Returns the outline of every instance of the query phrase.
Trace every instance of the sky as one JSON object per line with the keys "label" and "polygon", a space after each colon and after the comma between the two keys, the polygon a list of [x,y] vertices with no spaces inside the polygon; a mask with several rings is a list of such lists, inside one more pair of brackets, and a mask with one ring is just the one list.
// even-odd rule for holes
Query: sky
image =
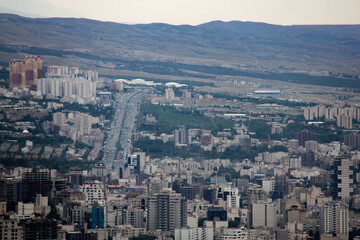
{"label": "sky", "polygon": [[132,24],[137,23],[148,23],[159,22],[172,24],[176,25],[185,24],[195,25],[215,20],[230,21],[234,20],[260,22],[283,25],[324,24],[360,24],[360,0],[0,0],[0,12],[13,13],[30,17],[67,17],[86,18],[98,20]]}

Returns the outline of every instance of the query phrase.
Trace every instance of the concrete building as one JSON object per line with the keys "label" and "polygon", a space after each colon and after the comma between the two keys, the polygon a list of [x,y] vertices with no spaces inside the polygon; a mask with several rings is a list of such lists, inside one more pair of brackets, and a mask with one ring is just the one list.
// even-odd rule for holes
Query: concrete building
{"label": "concrete building", "polygon": [[353,184],[353,176],[354,172],[353,168],[353,161],[349,159],[336,159],[333,164],[332,171],[332,180],[331,184],[332,190],[332,195],[333,199],[338,199],[340,200],[346,197],[351,197],[354,191]]}
{"label": "concrete building", "polygon": [[144,210],[140,209],[123,209],[122,214],[122,224],[125,225],[129,225],[129,224],[135,227],[136,228],[144,228],[145,226],[144,218],[145,213]]}
{"label": "concrete building", "polygon": [[165,99],[168,100],[174,100],[175,98],[175,94],[173,89],[171,88],[167,88],[165,91]]}
{"label": "concrete building", "polygon": [[337,116],[337,126],[341,128],[350,129],[352,129],[352,118],[351,116],[341,115],[339,116]]}
{"label": "concrete building", "polygon": [[172,231],[178,228],[185,227],[187,224],[187,203],[184,197],[179,194],[172,192],[174,191],[163,190],[162,192],[148,198],[147,227],[148,231],[153,232],[159,229],[163,231]]}
{"label": "concrete building", "polygon": [[222,237],[223,240],[245,240],[249,239],[249,234],[247,230],[242,228],[227,228],[225,229],[224,229]]}
{"label": "concrete building", "polygon": [[346,135],[344,137],[344,144],[352,148],[360,148],[360,134],[357,134],[354,133]]}
{"label": "concrete building", "polygon": [[84,184],[81,186],[81,190],[85,195],[86,200],[86,204],[93,204],[97,203],[102,206],[106,205],[105,204],[105,195],[104,184],[101,182],[97,180],[95,180],[95,181]]}
{"label": "concrete building", "polygon": [[23,238],[23,234],[22,236],[23,230],[22,232],[22,227],[18,225],[18,220],[13,217],[15,216],[10,216],[4,215],[6,216],[0,216],[0,239],[13,240],[22,240]]}
{"label": "concrete building", "polygon": [[330,202],[321,208],[320,217],[320,233],[333,233],[348,234],[349,230],[349,224],[348,207],[342,203],[340,202]]}
{"label": "concrete building", "polygon": [[27,87],[36,88],[38,79],[42,78],[43,73],[42,64],[42,58],[39,56],[26,56],[24,60],[14,60],[14,59],[9,62],[9,69],[10,89],[16,88],[23,89]]}
{"label": "concrete building", "polygon": [[84,78],[89,81],[95,82],[98,78],[98,72],[94,71],[84,71]]}
{"label": "concrete building", "polygon": [[213,228],[183,228],[179,229],[175,229],[175,240],[212,240],[214,239]]}
{"label": "concrete building", "polygon": [[277,215],[276,206],[274,203],[268,202],[256,202],[258,203],[253,203],[250,205],[248,220],[249,227],[257,228],[260,227],[277,227]]}
{"label": "concrete building", "polygon": [[25,240],[44,239],[53,240],[57,239],[57,235],[58,225],[56,220],[54,219],[33,218],[35,219],[30,219],[26,221],[23,225],[23,239]]}
{"label": "concrete building", "polygon": [[175,146],[187,146],[189,143],[189,131],[185,129],[181,128],[179,129],[174,131],[174,140]]}
{"label": "concrete building", "polygon": [[80,77],[74,78],[63,77],[61,78],[42,78],[37,81],[37,96],[45,96],[50,95],[54,97],[72,97],[91,98],[96,97],[96,83],[87,80],[83,78],[78,78]]}

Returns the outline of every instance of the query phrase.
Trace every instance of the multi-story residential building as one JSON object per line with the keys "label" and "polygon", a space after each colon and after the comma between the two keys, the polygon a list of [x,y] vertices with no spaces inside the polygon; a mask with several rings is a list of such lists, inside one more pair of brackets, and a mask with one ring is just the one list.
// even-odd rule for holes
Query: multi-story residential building
{"label": "multi-story residential building", "polygon": [[333,164],[332,175],[332,184],[331,182],[332,188],[332,195],[333,199],[343,199],[343,198],[352,196],[353,192],[354,192],[353,183],[353,176],[354,172],[353,167],[353,161],[349,159],[341,158],[343,159],[336,159]]}
{"label": "multi-story residential building", "polygon": [[81,187],[81,191],[85,194],[86,201],[85,199],[86,204],[93,204],[97,203],[102,206],[106,205],[105,204],[105,193],[104,184],[101,182],[97,180],[83,184]]}
{"label": "multi-story residential building", "polygon": [[54,97],[73,97],[92,98],[96,96],[96,82],[89,81],[83,78],[69,78],[64,77],[60,78],[42,78],[37,81],[37,96],[45,96],[50,95]]}
{"label": "multi-story residential building", "polygon": [[165,99],[167,100],[171,100],[175,99],[175,94],[173,89],[171,88],[167,88],[165,91]]}
{"label": "multi-story residential building", "polygon": [[10,77],[9,75],[10,83],[10,89],[16,88],[23,89],[29,87],[36,88],[38,79],[42,78],[43,73],[42,66],[42,58],[39,56],[26,56],[24,60],[11,60],[9,63],[9,69]]}
{"label": "multi-story residential building", "polygon": [[268,202],[259,202],[255,203],[251,203],[249,211],[248,214],[248,223],[249,227],[257,228],[260,227],[276,227],[277,225],[277,217],[276,206],[274,203]]}
{"label": "multi-story residential building", "polygon": [[210,240],[214,239],[213,228],[183,228],[179,229],[175,229],[175,240]]}
{"label": "multi-story residential building", "polygon": [[341,128],[350,129],[352,129],[352,116],[342,115],[338,116],[337,117],[337,126]]}
{"label": "multi-story residential building", "polygon": [[189,134],[188,130],[184,129],[180,128],[182,129],[175,130],[174,133],[174,138],[175,146],[187,146],[189,143]]}
{"label": "multi-story residential building", "polygon": [[32,202],[34,201],[37,194],[41,194],[43,196],[49,196],[52,186],[52,184],[50,172],[48,169],[33,169],[32,171],[28,171],[23,173],[22,180],[22,201],[26,203],[28,202]]}
{"label": "multi-story residential building", "polygon": [[249,238],[249,234],[247,230],[243,228],[227,228],[225,229],[224,229],[222,237],[223,240],[248,240]]}
{"label": "multi-story residential building", "polygon": [[145,223],[144,220],[145,214],[144,210],[138,209],[123,209],[122,214],[122,221],[123,225],[129,225],[129,224],[135,227],[136,228],[143,228],[145,227]]}
{"label": "multi-story residential building", "polygon": [[304,147],[305,146],[305,142],[310,140],[314,140],[314,132],[308,131],[309,130],[304,130],[297,133],[297,138],[299,142],[299,146],[300,145]]}
{"label": "multi-story residential building", "polygon": [[14,218],[14,216],[13,215],[9,216],[8,215],[4,215],[0,217],[0,239],[13,240],[21,240],[23,239],[22,232],[23,234],[22,227],[18,225],[18,220]]}
{"label": "multi-story residential building", "polygon": [[344,136],[344,144],[350,147],[355,148],[360,148],[360,134],[358,134],[352,133],[354,134],[349,134]]}
{"label": "multi-story residential building", "polygon": [[340,202],[330,202],[321,208],[320,217],[320,233],[333,233],[348,234],[349,230],[348,228],[349,224],[348,207],[342,203]]}
{"label": "multi-story residential building", "polygon": [[23,239],[25,240],[44,239],[51,240],[55,240],[57,239],[57,235],[58,225],[56,220],[54,219],[38,218],[34,218],[26,221],[23,225]]}
{"label": "multi-story residential building", "polygon": [[172,231],[178,228],[185,227],[187,224],[187,204],[186,199],[179,194],[172,192],[174,191],[164,190],[162,192],[148,198],[147,227],[148,231],[153,232],[159,229],[163,231]]}
{"label": "multi-story residential building", "polygon": [[71,206],[69,210],[69,213],[70,223],[75,224],[77,224],[82,227],[83,225],[84,227],[85,219],[85,212],[84,208],[82,208],[80,204],[76,204],[72,206]]}
{"label": "multi-story residential building", "polygon": [[17,203],[18,199],[18,185],[19,185],[16,179],[6,178],[8,179],[0,179],[0,201],[2,201],[6,202],[7,211],[8,210],[15,211],[15,207]]}

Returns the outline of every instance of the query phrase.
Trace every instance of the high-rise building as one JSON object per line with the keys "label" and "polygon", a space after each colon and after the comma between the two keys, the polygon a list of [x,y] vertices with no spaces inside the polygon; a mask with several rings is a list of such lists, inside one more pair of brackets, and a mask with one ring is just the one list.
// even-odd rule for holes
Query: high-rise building
{"label": "high-rise building", "polygon": [[207,188],[203,189],[203,194],[204,200],[208,201],[212,204],[216,201],[217,197],[217,190],[214,188]]}
{"label": "high-rise building", "polygon": [[189,143],[189,134],[188,130],[181,128],[179,129],[174,131],[174,138],[175,146],[187,146]]}
{"label": "high-rise building", "polygon": [[331,184],[332,188],[332,193],[333,199],[338,199],[340,200],[345,197],[351,197],[354,191],[353,184],[353,176],[354,172],[353,167],[353,161],[349,159],[336,159],[333,164],[332,171],[332,180]]}
{"label": "high-rise building", "polygon": [[42,78],[37,81],[37,96],[45,96],[50,95],[54,97],[74,97],[91,98],[96,96],[96,83],[87,80],[83,78],[75,77],[77,78],[60,77],[62,78]]}
{"label": "high-rise building", "polygon": [[349,134],[344,136],[344,144],[350,147],[355,148],[360,148],[360,134],[356,134],[352,133],[354,134]]}
{"label": "high-rise building", "polygon": [[289,185],[289,183],[288,179],[286,175],[278,175],[275,177],[274,188],[274,189],[271,196],[273,200],[277,199],[281,199],[285,196],[290,193],[291,189],[290,190],[291,185]]}
{"label": "high-rise building", "polygon": [[267,193],[262,188],[258,187],[249,187],[247,191],[247,200],[249,204],[254,203],[258,201],[265,201],[268,197]]}
{"label": "high-rise building", "polygon": [[313,120],[314,118],[314,109],[311,107],[308,107],[304,108],[304,116],[305,120]]}
{"label": "high-rise building", "polygon": [[249,227],[257,228],[258,227],[276,227],[277,225],[277,218],[276,205],[270,202],[258,202],[256,203],[252,203],[249,210],[248,215],[248,221]]}
{"label": "high-rise building", "polygon": [[32,219],[26,220],[26,221],[23,225],[23,239],[26,240],[43,239],[52,240],[56,240],[57,238],[57,221],[54,219],[38,218],[34,218],[36,219]]}
{"label": "high-rise building", "polygon": [[325,205],[321,208],[320,217],[320,233],[333,233],[348,234],[349,231],[348,226],[349,225],[348,208],[347,206],[340,202],[330,202]]}
{"label": "high-rise building", "polygon": [[156,194],[148,198],[147,227],[148,231],[153,232],[159,229],[163,231],[172,231],[178,228],[186,227],[187,223],[187,203],[186,199],[179,194],[175,193],[172,191],[165,190],[160,193]]}
{"label": "high-rise building", "polygon": [[136,228],[143,228],[145,227],[144,216],[145,211],[141,209],[123,209],[122,212],[122,224],[125,225],[129,225],[129,224],[135,227]]}
{"label": "high-rise building", "polygon": [[341,116],[337,116],[337,126],[341,128],[350,129],[352,129],[352,116],[340,115]]}
{"label": "high-rise building", "polygon": [[97,203],[102,206],[106,205],[105,204],[105,193],[104,186],[103,182],[101,182],[97,180],[83,184],[81,187],[81,189],[85,196],[86,200],[86,204],[93,204]]}
{"label": "high-rise building", "polygon": [[306,130],[304,130],[297,133],[297,138],[299,142],[299,146],[300,145],[304,147],[305,146],[305,142],[310,140],[314,140],[314,133],[310,131]]}
{"label": "high-rise building", "polygon": [[85,221],[85,211],[81,206],[80,204],[75,204],[71,206],[69,210],[69,214],[70,222],[73,224],[77,224],[81,227],[79,228],[83,228]]}
{"label": "high-rise building", "polygon": [[318,142],[316,141],[310,140],[305,142],[305,147],[307,151],[314,151],[318,150]]}
{"label": "high-rise building", "polygon": [[171,88],[167,88],[165,91],[165,99],[167,100],[171,100],[175,99],[175,94],[173,89]]}
{"label": "high-rise building", "polygon": [[22,227],[18,225],[18,219],[12,218],[11,217],[11,216],[4,215],[0,217],[0,239],[15,240],[21,240],[23,239],[22,232],[23,234]]}
{"label": "high-rise building", "polygon": [[94,204],[92,208],[92,224],[91,228],[94,229],[101,228],[105,228],[106,224],[105,223],[106,218],[105,213],[106,215],[105,207],[103,206],[97,205],[99,204]]}
{"label": "high-rise building", "polygon": [[88,80],[93,82],[97,80],[98,78],[98,72],[94,71],[84,71],[84,78]]}
{"label": "high-rise building", "polygon": [[301,168],[302,164],[301,163],[301,158],[299,155],[298,157],[294,155],[292,156],[291,157],[287,159],[286,163],[287,163],[286,165],[290,168],[294,169],[298,169]]}
{"label": "high-rise building", "polygon": [[196,193],[196,187],[194,186],[181,186],[180,188],[180,192],[182,196],[186,198],[187,200],[191,200],[195,199]]}
{"label": "high-rise building", "polygon": [[42,71],[43,73],[42,64],[42,60],[40,56],[26,56],[24,60],[14,60],[14,59],[9,62],[10,84],[10,88],[12,89],[16,87],[20,89],[23,89],[27,87],[36,88],[38,79],[42,78]]}
{"label": "high-rise building", "polygon": [[28,171],[23,173],[22,182],[22,201],[26,203],[29,202],[33,202],[37,194],[41,194],[43,196],[49,196],[50,192],[52,188],[52,184],[50,172],[48,169],[32,169],[32,171]]}
{"label": "high-rise building", "polygon": [[19,186],[18,182],[14,179],[1,179],[0,182],[0,201],[5,202],[6,202],[7,208],[7,210],[14,211],[15,211],[15,207],[18,201],[18,186]]}

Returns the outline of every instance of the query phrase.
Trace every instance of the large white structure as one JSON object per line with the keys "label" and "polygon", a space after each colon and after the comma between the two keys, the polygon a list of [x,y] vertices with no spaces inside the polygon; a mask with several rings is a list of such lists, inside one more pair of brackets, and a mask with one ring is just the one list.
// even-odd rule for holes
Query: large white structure
{"label": "large white structure", "polygon": [[235,208],[239,208],[240,206],[240,201],[239,190],[238,188],[226,187],[225,186],[224,193],[226,193],[227,194],[226,199],[227,207],[228,209]]}
{"label": "large white structure", "polygon": [[321,208],[320,217],[320,233],[333,233],[348,234],[349,228],[348,230],[349,225],[348,212],[348,207],[343,204],[340,202],[332,202],[325,205],[325,206]]}
{"label": "large white structure", "polygon": [[37,86],[37,96],[44,96],[51,95],[55,97],[74,97],[91,98],[96,96],[96,83],[87,80],[83,78],[44,78],[38,79]]}
{"label": "large white structure", "polygon": [[171,100],[175,99],[175,94],[173,89],[171,88],[167,88],[165,91],[165,99],[167,100]]}
{"label": "large white structure", "polygon": [[209,228],[205,227],[206,228],[189,228],[175,229],[175,240],[212,240],[214,237],[213,232],[213,228]]}
{"label": "large white structure", "polygon": [[249,223],[250,227],[256,228],[261,227],[276,227],[277,225],[277,220],[276,205],[270,202],[258,202],[250,205],[249,217],[248,218]]}
{"label": "large white structure", "polygon": [[93,182],[87,183],[83,185],[82,184],[81,190],[84,194],[86,199],[86,204],[93,204],[97,203],[102,206],[106,205],[105,204],[105,199],[104,184],[101,182],[97,180],[96,180]]}
{"label": "large white structure", "polygon": [[249,234],[247,230],[240,228],[225,228],[223,234],[223,240],[245,240],[249,239]]}
{"label": "large white structure", "polygon": [[354,165],[352,160],[348,159],[336,159],[334,162],[332,178],[332,195],[334,199],[341,199],[352,196],[354,191],[353,184],[353,176],[354,172],[353,167]]}

